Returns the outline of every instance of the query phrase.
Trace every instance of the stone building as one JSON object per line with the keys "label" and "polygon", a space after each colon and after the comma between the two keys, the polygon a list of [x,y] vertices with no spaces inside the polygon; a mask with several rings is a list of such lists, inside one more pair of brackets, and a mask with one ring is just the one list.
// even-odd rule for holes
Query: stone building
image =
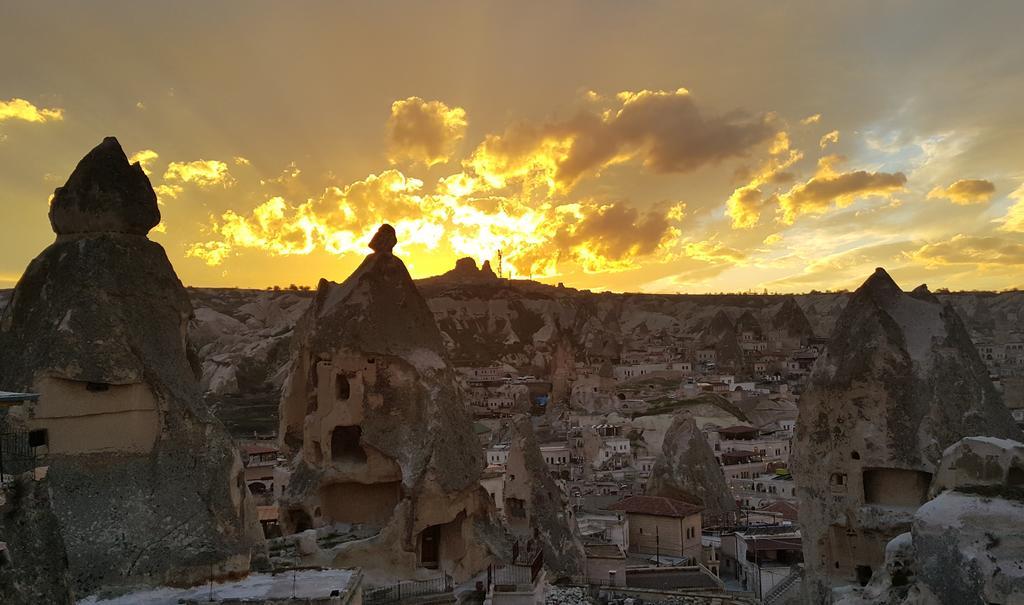
{"label": "stone building", "polygon": [[878,269],[852,296],[839,319],[826,350],[815,365],[808,389],[800,400],[792,463],[803,530],[807,578],[804,585],[808,602],[822,602],[831,586],[866,582],[883,564],[886,545],[893,537],[908,530],[915,511],[924,502],[943,449],[966,435],[983,435],[1019,438],[1020,433],[1001,401],[955,310],[942,304],[923,287],[905,294],[883,269]]}
{"label": "stone building", "polygon": [[281,448],[293,457],[291,472],[281,497],[281,521],[285,534],[340,524],[359,524],[376,529],[374,537],[323,546],[310,556],[308,563],[363,567],[368,576],[411,578],[446,573],[463,580],[485,568],[501,536],[487,533],[495,528],[490,498],[479,482],[484,463],[432,314],[401,260],[393,255],[394,229],[384,224],[370,243],[374,250],[342,284],[321,280],[314,301],[296,327],[290,373],[285,383],[280,406]]}
{"label": "stone building", "polygon": [[702,555],[702,507],[696,504],[659,496],[631,496],[609,506],[609,510],[626,512],[629,535],[629,551],[634,553],[692,559],[700,562]]}
{"label": "stone building", "polygon": [[[57,189],[50,207],[50,222],[58,238],[27,267],[0,319],[0,384],[7,388],[38,392],[38,402],[10,412],[30,430],[45,431],[46,490],[60,530],[73,590],[79,598],[109,586],[171,582],[187,584],[249,573],[252,557],[264,553],[262,533],[245,486],[240,456],[222,426],[202,401],[186,331],[193,308],[162,247],[146,237],[160,219],[155,193],[138,163],[131,166],[116,139],[107,138],[82,159],[64,186]],[[8,545],[16,558],[26,546],[15,540]]]}

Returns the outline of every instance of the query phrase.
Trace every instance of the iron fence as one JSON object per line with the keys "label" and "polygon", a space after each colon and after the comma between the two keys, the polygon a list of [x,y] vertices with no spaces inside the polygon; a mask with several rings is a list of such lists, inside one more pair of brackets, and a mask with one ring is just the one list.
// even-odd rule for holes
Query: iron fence
{"label": "iron fence", "polygon": [[366,605],[385,605],[399,603],[406,599],[435,595],[440,595],[452,592],[454,588],[453,578],[446,574],[442,577],[419,581],[408,581],[381,587],[374,588],[364,591],[363,600]]}
{"label": "iron fence", "polygon": [[9,431],[5,422],[0,417],[0,484],[4,483],[6,479],[33,469],[35,460],[34,448],[31,443],[29,431]]}

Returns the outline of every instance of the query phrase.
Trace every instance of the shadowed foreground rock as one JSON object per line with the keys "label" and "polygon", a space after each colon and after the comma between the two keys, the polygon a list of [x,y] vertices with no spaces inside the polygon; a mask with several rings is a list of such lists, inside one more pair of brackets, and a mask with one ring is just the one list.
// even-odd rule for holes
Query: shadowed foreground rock
{"label": "shadowed foreground rock", "polygon": [[[38,392],[41,399],[30,409],[11,412],[29,429],[47,429],[46,481],[64,545],[73,586],[79,598],[106,587],[133,584],[193,584],[209,578],[249,573],[251,555],[262,550],[262,534],[244,486],[240,457],[220,424],[202,402],[185,332],[193,307],[162,248],[144,235],[160,219],[151,187],[138,165],[130,166],[115,138],[107,138],[84,158],[63,188],[58,189],[50,214],[58,239],[29,264],[0,320],[0,384],[2,388]],[[28,545],[13,541],[11,554],[20,558]]]}
{"label": "shadowed foreground rock", "polygon": [[401,260],[393,255],[394,230],[385,224],[371,242],[375,250],[342,284],[321,280],[315,298],[295,329],[290,373],[282,393],[280,433],[284,449],[294,454],[291,473],[281,501],[282,521],[286,533],[356,526],[369,528],[372,537],[339,543],[304,545],[303,564],[363,567],[369,577],[388,581],[447,573],[462,580],[484,569],[502,540],[492,517],[493,506],[479,482],[483,460],[433,316]]}
{"label": "shadowed foreground rock", "polygon": [[911,531],[894,538],[887,546],[884,566],[863,589],[854,588],[841,592],[837,605],[977,605],[1024,602],[1024,534],[1019,530],[1024,516],[1024,444],[1015,441],[984,437],[967,437],[946,449],[931,489],[933,498],[918,509],[914,516]]}
{"label": "shadowed foreground rock", "polygon": [[822,602],[832,586],[864,583],[884,566],[886,543],[910,529],[916,510],[924,503],[944,449],[969,434],[1020,439],[1020,435],[954,309],[942,304],[924,288],[904,294],[884,270],[878,269],[853,295],[838,322],[824,354],[816,362],[807,390],[801,398],[792,461],[804,538],[806,602]]}

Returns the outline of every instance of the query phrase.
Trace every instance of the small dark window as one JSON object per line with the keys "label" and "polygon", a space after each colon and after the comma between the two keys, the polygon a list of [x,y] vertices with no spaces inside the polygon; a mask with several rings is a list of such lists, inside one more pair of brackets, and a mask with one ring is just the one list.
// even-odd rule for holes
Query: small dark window
{"label": "small dark window", "polygon": [[859,460],[860,458],[860,454],[856,451],[852,451],[851,454],[851,458],[855,460]]}
{"label": "small dark window", "polygon": [[110,390],[109,389],[110,384],[91,382],[86,382],[86,390],[92,392],[101,392]]}
{"label": "small dark window", "polygon": [[351,390],[349,381],[347,377],[343,375],[336,375],[336,397],[338,401],[344,401],[349,399]]}
{"label": "small dark window", "polygon": [[862,565],[858,565],[855,569],[858,582],[862,586],[866,586],[870,580],[873,574],[873,570],[870,566]]}
{"label": "small dark window", "polygon": [[37,429],[29,432],[28,438],[30,447],[40,447],[48,444],[48,434],[47,429]]}
{"label": "small dark window", "polygon": [[367,459],[366,453],[360,445],[361,433],[361,427],[357,426],[339,426],[334,429],[332,433],[331,447],[332,459],[339,462],[360,463],[366,463]]}

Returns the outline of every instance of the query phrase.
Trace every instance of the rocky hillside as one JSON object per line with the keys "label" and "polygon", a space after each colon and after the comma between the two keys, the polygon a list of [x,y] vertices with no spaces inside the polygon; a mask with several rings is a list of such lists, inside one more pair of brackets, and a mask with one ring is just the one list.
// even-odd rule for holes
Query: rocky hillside
{"label": "rocky hillside", "polygon": [[[793,302],[800,308],[817,336],[828,336],[846,303],[848,294],[818,293],[794,296],[770,295],[675,295],[596,293],[526,281],[498,280],[487,266],[480,270],[471,262],[461,261],[457,268],[444,275],[417,281],[441,330],[450,358],[455,365],[488,365],[499,361],[531,373],[552,374],[570,358],[591,360],[611,356],[646,343],[698,342],[720,313],[746,324],[752,316],[766,331],[782,318],[795,325]],[[202,367],[202,388],[209,394],[224,396],[253,396],[277,393],[286,372],[292,330],[312,298],[311,291],[190,288],[195,315],[189,329]],[[1024,292],[942,294],[937,298],[951,302],[976,340],[1024,329]],[[8,302],[11,290],[0,291],[0,308]]]}

